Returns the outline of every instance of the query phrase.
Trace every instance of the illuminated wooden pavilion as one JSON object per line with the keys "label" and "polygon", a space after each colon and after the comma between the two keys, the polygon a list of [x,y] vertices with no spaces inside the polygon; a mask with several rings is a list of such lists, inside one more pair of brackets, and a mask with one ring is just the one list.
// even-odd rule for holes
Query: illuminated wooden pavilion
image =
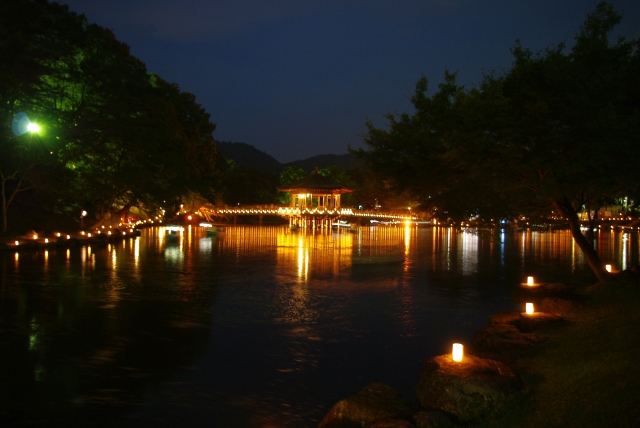
{"label": "illuminated wooden pavilion", "polygon": [[321,175],[317,169],[309,175],[284,187],[277,188],[282,192],[289,192],[291,196],[290,206],[282,212],[289,217],[290,226],[315,227],[331,227],[331,222],[342,216],[351,214],[353,210],[341,208],[341,195],[353,192],[353,190],[336,183],[329,178]]}

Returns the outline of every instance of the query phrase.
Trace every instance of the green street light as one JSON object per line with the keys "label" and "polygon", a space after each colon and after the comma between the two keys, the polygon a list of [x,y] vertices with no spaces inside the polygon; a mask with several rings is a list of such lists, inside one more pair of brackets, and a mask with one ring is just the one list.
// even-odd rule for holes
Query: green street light
{"label": "green street light", "polygon": [[41,131],[41,127],[37,124],[35,123],[29,122],[27,126],[27,131],[33,133],[38,133]]}

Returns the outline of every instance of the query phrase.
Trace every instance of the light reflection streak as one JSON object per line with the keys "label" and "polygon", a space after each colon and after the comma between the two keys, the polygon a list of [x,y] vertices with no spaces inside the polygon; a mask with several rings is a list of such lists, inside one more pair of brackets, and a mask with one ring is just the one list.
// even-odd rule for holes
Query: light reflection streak
{"label": "light reflection streak", "polygon": [[525,244],[526,240],[526,231],[522,231],[521,247],[520,252],[521,263],[521,267],[525,267],[525,258],[526,248]]}
{"label": "light reflection streak", "polygon": [[464,231],[462,234],[462,252],[461,256],[462,266],[462,275],[469,275],[476,272],[478,261],[478,241],[479,237],[477,234]]}
{"label": "light reflection streak", "polygon": [[139,239],[135,239],[133,243],[134,248],[133,252],[134,254],[134,263],[137,269],[139,263],[140,253],[140,241]]}
{"label": "light reflection streak", "polygon": [[621,242],[622,250],[621,264],[621,268],[622,270],[626,270],[627,268],[628,254],[628,247],[630,243],[629,239],[627,234],[623,234]]}
{"label": "light reflection streak", "polygon": [[405,247],[405,256],[409,255],[410,244],[411,240],[411,231],[412,229],[409,225],[405,226],[405,235],[404,239]]}

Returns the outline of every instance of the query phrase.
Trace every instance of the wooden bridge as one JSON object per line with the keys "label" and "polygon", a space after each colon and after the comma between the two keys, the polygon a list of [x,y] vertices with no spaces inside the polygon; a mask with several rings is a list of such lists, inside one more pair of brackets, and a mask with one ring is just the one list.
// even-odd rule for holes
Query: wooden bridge
{"label": "wooden bridge", "polygon": [[202,207],[196,214],[201,215],[211,221],[221,217],[252,216],[258,216],[261,222],[263,215],[278,216],[289,219],[291,226],[295,225],[319,227],[330,227],[332,222],[349,218],[353,220],[362,219],[375,219],[383,221],[415,221],[417,217],[408,211],[359,210],[347,207],[332,208],[322,207],[309,207],[299,208],[286,205],[272,205],[260,205],[229,207]]}

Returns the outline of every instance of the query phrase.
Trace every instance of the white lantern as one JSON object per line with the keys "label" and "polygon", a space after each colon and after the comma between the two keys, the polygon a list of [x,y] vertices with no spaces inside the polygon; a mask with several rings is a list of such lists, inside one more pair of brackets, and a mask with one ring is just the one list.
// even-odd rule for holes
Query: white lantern
{"label": "white lantern", "polygon": [[455,343],[453,344],[452,353],[452,357],[453,361],[460,362],[462,361],[463,357],[463,345],[459,343]]}
{"label": "white lantern", "polygon": [[533,286],[534,284],[534,277],[532,276],[528,276],[527,279],[527,285],[529,286]]}
{"label": "white lantern", "polygon": [[526,303],[526,314],[529,315],[530,315],[534,313],[534,307],[533,303]]}

